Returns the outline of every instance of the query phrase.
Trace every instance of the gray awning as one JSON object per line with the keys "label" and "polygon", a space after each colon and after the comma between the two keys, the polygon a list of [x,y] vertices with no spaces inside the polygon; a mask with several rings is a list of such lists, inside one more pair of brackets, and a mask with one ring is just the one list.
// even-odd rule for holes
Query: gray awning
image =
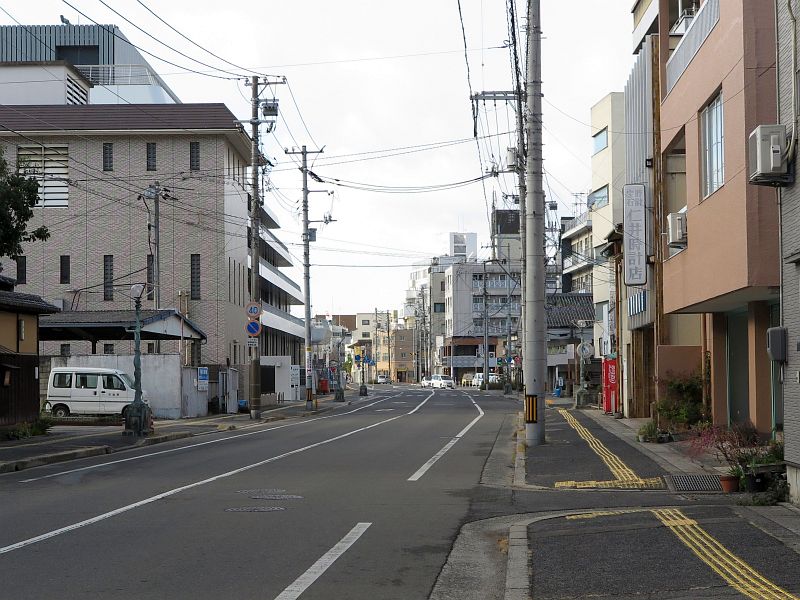
{"label": "gray awning", "polygon": [[[60,341],[83,340],[93,341],[106,340],[133,340],[136,320],[134,310],[114,310],[112,311],[66,311],[40,317],[39,324],[40,341]],[[174,308],[155,310],[141,310],[141,340],[175,340],[179,339],[206,340],[207,336],[200,328]]]}

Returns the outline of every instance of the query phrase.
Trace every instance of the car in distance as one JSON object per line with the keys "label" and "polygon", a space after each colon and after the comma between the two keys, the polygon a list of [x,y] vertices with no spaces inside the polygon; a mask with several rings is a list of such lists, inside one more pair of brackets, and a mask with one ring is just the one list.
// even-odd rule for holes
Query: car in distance
{"label": "car in distance", "polygon": [[376,384],[388,384],[389,382],[388,378],[384,375],[378,375]]}
{"label": "car in distance", "polygon": [[431,387],[431,382],[430,378],[426,377],[423,377],[420,382],[420,385],[422,388]]}
{"label": "car in distance", "polygon": [[432,376],[430,382],[430,387],[437,388],[447,388],[454,389],[455,385],[453,379],[447,375],[442,375],[436,374]]}

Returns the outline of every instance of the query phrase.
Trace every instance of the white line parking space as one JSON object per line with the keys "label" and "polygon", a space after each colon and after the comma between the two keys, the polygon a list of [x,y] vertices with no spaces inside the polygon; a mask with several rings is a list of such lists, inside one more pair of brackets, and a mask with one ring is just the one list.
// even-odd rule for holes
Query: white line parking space
{"label": "white line parking space", "polygon": [[200,487],[291,456],[331,443],[394,421],[414,413],[426,403],[434,393],[431,393],[427,398],[410,411],[374,423],[370,425],[351,430],[342,434],[250,464],[198,481],[172,489],[167,491],[121,507],[40,535],[6,546],[0,547],[0,554],[11,552],[63,534],[100,522],[175,495],[188,490]]}
{"label": "white line parking space", "polygon": [[371,525],[371,523],[358,523],[349,533],[332,548],[313,564],[308,570],[299,577],[278,596],[274,600],[295,600],[309,587],[341,556],[356,542]]}
{"label": "white line parking space", "polygon": [[478,422],[484,416],[484,412],[471,396],[467,395],[471,402],[477,409],[479,413],[471,422],[454,437],[438,452],[411,476],[407,481],[417,481],[441,458]]}

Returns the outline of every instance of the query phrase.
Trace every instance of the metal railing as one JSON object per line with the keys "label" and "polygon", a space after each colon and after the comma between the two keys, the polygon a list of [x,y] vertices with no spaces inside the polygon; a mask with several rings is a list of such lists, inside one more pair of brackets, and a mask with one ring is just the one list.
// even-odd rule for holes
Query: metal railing
{"label": "metal railing", "polygon": [[88,79],[95,85],[161,85],[154,71],[145,65],[77,65],[76,68]]}
{"label": "metal railing", "polygon": [[667,93],[669,93],[685,71],[696,54],[718,22],[720,15],[720,5],[719,0],[706,0],[694,16],[685,33],[667,61],[666,70]]}

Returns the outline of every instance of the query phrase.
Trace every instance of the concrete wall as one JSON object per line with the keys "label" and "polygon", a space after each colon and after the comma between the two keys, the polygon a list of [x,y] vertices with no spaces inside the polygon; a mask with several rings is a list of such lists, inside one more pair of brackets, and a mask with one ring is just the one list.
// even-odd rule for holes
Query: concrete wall
{"label": "concrete wall", "polygon": [[663,399],[666,389],[666,380],[676,376],[685,376],[699,373],[701,368],[702,350],[700,346],[659,345],[657,351],[656,370],[658,397]]}
{"label": "concrete wall", "polygon": [[51,64],[49,65],[23,65],[3,66],[0,70],[0,103],[7,105],[36,105],[45,104],[62,105],[67,104],[67,77],[71,78],[76,85],[85,91],[87,99],[90,95],[90,85],[79,74],[63,65]]}
{"label": "concrete wall", "polygon": [[[148,402],[156,418],[173,419],[188,417],[203,416],[207,414],[208,392],[199,392],[196,388],[197,368],[181,367],[180,355],[174,354],[145,354],[141,356],[142,368],[142,388],[147,394]],[[90,367],[119,369],[127,373],[133,380],[133,355],[76,355],[67,357],[55,356],[51,358],[51,366]]]}
{"label": "concrete wall", "polygon": [[305,385],[304,372],[301,377],[300,386],[291,386],[291,372],[292,362],[290,356],[260,356],[260,364],[263,366],[271,366],[275,367],[275,389],[276,393],[282,393],[286,401],[297,401],[305,397]]}

